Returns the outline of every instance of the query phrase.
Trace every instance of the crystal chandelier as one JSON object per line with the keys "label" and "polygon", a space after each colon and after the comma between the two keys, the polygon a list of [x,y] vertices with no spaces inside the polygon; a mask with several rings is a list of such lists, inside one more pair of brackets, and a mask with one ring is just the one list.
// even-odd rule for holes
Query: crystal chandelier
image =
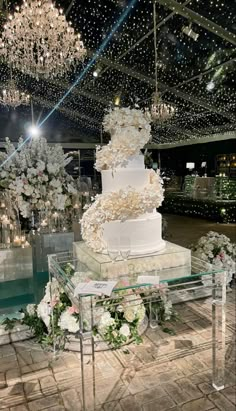
{"label": "crystal chandelier", "polygon": [[157,45],[157,25],[156,4],[156,0],[153,0],[153,8],[154,30],[154,41],[155,63],[155,93],[154,93],[152,98],[151,113],[152,120],[155,122],[162,122],[167,120],[173,116],[175,112],[175,108],[170,104],[164,103],[161,99],[160,93],[158,91],[158,74],[157,70],[158,66]]}
{"label": "crystal chandelier", "polygon": [[164,103],[161,99],[160,94],[156,91],[153,95],[151,108],[151,112],[152,120],[162,122],[167,120],[173,116],[175,112],[175,111],[174,107],[170,104]]}
{"label": "crystal chandelier", "polygon": [[28,105],[30,102],[30,96],[26,94],[23,92],[21,92],[17,89],[15,81],[11,78],[6,84],[5,88],[1,91],[0,98],[0,104],[4,105],[5,106],[10,106],[14,108],[14,109],[19,106],[22,105]]}
{"label": "crystal chandelier", "polygon": [[62,9],[56,9],[50,0],[24,0],[21,7],[16,6],[16,10],[13,15],[9,15],[0,39],[0,54],[11,64],[13,68],[17,69],[36,78],[51,78],[61,76],[85,56],[86,51],[80,38],[80,34],[76,34],[70,23],[67,22]]}

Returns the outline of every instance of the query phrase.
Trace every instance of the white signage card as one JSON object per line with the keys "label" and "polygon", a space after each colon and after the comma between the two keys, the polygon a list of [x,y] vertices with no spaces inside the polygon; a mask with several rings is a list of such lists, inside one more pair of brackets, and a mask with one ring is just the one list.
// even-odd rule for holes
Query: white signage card
{"label": "white signage card", "polygon": [[140,275],[142,276],[138,276],[137,281],[138,284],[149,284],[158,285],[160,281],[160,277],[158,276],[144,275]]}
{"label": "white signage card", "polygon": [[110,296],[114,288],[117,283],[117,281],[89,281],[91,282],[83,283],[79,283],[75,289],[74,293],[74,297],[80,294],[91,294],[102,295]]}

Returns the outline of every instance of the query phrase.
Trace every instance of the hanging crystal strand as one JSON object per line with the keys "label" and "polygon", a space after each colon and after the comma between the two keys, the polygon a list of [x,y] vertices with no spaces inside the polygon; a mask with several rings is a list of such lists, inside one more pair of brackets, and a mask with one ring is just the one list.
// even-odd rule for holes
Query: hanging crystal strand
{"label": "hanging crystal strand", "polygon": [[213,386],[216,390],[220,390],[224,388],[225,380],[225,335],[226,329],[225,314],[226,292],[226,279],[227,275],[226,271],[221,273],[213,273],[212,276],[213,285],[212,294],[212,345],[213,379]]}

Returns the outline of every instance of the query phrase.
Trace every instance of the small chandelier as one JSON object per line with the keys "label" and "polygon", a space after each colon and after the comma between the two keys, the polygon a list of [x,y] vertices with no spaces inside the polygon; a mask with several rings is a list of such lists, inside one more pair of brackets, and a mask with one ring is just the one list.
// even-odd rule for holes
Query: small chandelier
{"label": "small chandelier", "polygon": [[4,105],[5,106],[10,106],[15,109],[17,107],[21,105],[28,105],[30,102],[30,95],[28,95],[23,92],[21,92],[17,89],[15,81],[11,78],[6,84],[5,88],[1,91],[0,96],[0,104]]}
{"label": "small chandelier", "polygon": [[9,16],[0,39],[0,54],[11,64],[13,68],[17,69],[36,78],[50,78],[62,76],[74,65],[85,56],[86,51],[80,38],[80,34],[76,34],[70,23],[67,22],[62,9],[56,9],[50,0],[24,0],[21,8],[17,6],[14,14]]}
{"label": "small chandelier", "polygon": [[175,112],[175,108],[171,105],[163,102],[160,95],[158,91],[158,70],[157,72],[158,67],[157,44],[157,24],[156,1],[158,0],[153,0],[153,12],[154,34],[154,41],[155,63],[155,91],[152,97],[151,114],[152,120],[155,122],[162,122],[167,120],[173,116]]}
{"label": "small chandelier", "polygon": [[151,116],[153,121],[156,122],[163,122],[169,119],[173,116],[175,112],[175,108],[172,105],[162,102],[160,95],[157,91],[153,95],[151,109]]}

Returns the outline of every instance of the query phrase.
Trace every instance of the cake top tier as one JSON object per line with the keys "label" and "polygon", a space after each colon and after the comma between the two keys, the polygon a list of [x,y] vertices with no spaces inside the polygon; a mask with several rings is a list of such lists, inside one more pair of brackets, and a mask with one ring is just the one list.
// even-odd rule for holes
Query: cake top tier
{"label": "cake top tier", "polygon": [[97,148],[95,168],[99,171],[119,168],[124,167],[128,164],[130,158],[138,155],[146,143],[150,140],[151,134],[150,117],[148,112],[135,109],[125,108],[115,108],[106,115],[103,122],[104,130],[111,134],[111,141],[105,146]]}

